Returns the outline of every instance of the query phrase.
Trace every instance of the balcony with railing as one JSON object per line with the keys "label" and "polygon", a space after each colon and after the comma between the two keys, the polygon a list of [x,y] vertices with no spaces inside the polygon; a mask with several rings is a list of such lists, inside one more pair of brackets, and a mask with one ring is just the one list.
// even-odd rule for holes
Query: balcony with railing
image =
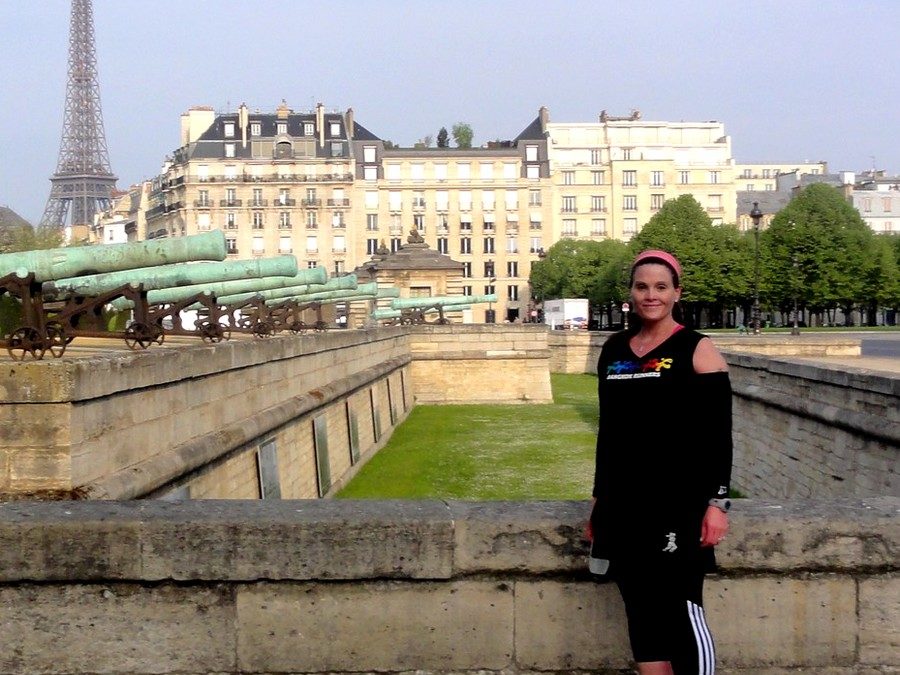
{"label": "balcony with railing", "polygon": [[350,207],[350,202],[349,198],[343,198],[341,199],[327,199],[327,206],[332,207]]}
{"label": "balcony with railing", "polygon": [[296,199],[290,198],[280,198],[274,202],[274,205],[279,206],[296,206]]}
{"label": "balcony with railing", "polygon": [[222,199],[218,202],[220,207],[238,207],[242,206],[243,200],[237,199]]}
{"label": "balcony with railing", "polygon": [[195,208],[199,208],[208,209],[213,206],[213,202],[208,199],[200,199],[192,201]]}
{"label": "balcony with railing", "polygon": [[248,202],[248,206],[253,207],[264,207],[268,206],[269,201],[265,199],[255,199]]}
{"label": "balcony with railing", "polygon": [[303,207],[318,207],[322,205],[322,199],[303,199],[301,203]]}

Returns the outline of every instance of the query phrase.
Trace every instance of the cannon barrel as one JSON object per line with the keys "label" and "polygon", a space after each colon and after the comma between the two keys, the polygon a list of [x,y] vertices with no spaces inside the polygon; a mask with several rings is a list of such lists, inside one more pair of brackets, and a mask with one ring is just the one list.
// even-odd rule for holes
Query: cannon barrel
{"label": "cannon barrel", "polygon": [[296,284],[274,288],[262,288],[254,291],[217,295],[217,304],[231,304],[249,301],[255,298],[267,300],[276,299],[283,299],[306,294],[344,290],[356,290],[359,286],[355,274],[339,277],[334,277],[322,283],[310,284]]}
{"label": "cannon barrel", "polygon": [[[199,294],[204,293],[221,297],[242,294],[252,297],[259,292],[277,288],[316,284],[325,284],[327,280],[327,270],[323,267],[300,270],[295,276],[270,276],[257,279],[247,279],[216,282],[148,291],[147,296],[147,304],[173,303],[182,301]],[[133,302],[124,298],[118,298],[109,303],[112,308],[120,311],[133,308]]]}
{"label": "cannon barrel", "polygon": [[291,300],[301,303],[312,302],[349,302],[374,300],[379,298],[396,297],[399,293],[399,289],[391,288],[381,288],[375,289],[369,288],[370,284],[364,284],[354,290],[308,293],[290,297],[266,299],[266,304],[271,305]]}
{"label": "cannon barrel", "polygon": [[301,302],[314,301],[322,299],[337,297],[331,294],[340,293],[347,297],[354,295],[368,295],[374,297],[377,291],[377,282],[357,284],[355,288],[339,289],[311,289],[302,287],[265,290],[254,293],[247,293],[220,297],[216,298],[217,303],[221,305],[245,302],[258,298],[266,301],[271,300],[280,300],[295,299]]}
{"label": "cannon barrel", "polygon": [[298,272],[297,260],[292,254],[270,258],[257,258],[242,260],[227,260],[223,262],[201,262],[179,263],[68,278],[45,282],[42,289],[46,297],[77,296],[96,296],[113,290],[127,284],[142,285],[146,291],[183,287],[235,280],[258,279],[268,277],[295,277]]}
{"label": "cannon barrel", "polygon": [[227,251],[224,233],[220,229],[205,233],[181,237],[155,239],[130,243],[94,245],[0,254],[0,277],[10,274],[17,274],[23,277],[30,273],[34,274],[35,281],[42,282],[86,275],[118,271],[165,264],[195,261],[222,261],[227,257]]}
{"label": "cannon barrel", "polygon": [[445,307],[460,304],[475,304],[493,302],[497,301],[497,294],[488,294],[486,295],[478,295],[468,296],[464,295],[448,296],[419,297],[413,298],[399,298],[394,300],[391,304],[391,309],[411,309],[436,306],[441,305]]}
{"label": "cannon barrel", "polygon": [[[387,309],[376,309],[370,315],[372,319],[381,320],[400,318],[403,314],[401,310]],[[471,305],[455,305],[443,308],[445,314],[464,310],[471,309]],[[437,307],[430,307],[423,310],[426,313],[438,313]]]}

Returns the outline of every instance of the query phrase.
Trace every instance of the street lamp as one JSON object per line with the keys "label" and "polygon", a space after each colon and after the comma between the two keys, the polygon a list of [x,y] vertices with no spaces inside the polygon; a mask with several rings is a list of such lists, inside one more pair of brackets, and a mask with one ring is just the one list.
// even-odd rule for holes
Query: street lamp
{"label": "street lamp", "polygon": [[[492,300],[489,300],[489,309],[487,313],[486,319],[486,323],[495,323],[495,317],[494,312],[492,308]],[[489,278],[490,289],[489,288],[491,296],[494,292],[494,285],[496,282],[496,277],[493,276]]]}
{"label": "street lamp", "polygon": [[759,279],[760,275],[759,268],[759,233],[760,221],[763,214],[758,206],[758,202],[753,202],[753,208],[748,215],[753,220],[754,230],[755,251],[754,274],[754,298],[752,311],[753,335],[760,335],[760,318],[759,295]]}

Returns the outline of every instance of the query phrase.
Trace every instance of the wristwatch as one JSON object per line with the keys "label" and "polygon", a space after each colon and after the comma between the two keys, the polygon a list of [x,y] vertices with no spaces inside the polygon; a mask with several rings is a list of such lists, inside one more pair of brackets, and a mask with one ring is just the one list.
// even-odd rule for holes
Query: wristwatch
{"label": "wristwatch", "polygon": [[719,509],[724,513],[728,513],[731,507],[731,500],[726,498],[713,498],[709,500],[708,504]]}

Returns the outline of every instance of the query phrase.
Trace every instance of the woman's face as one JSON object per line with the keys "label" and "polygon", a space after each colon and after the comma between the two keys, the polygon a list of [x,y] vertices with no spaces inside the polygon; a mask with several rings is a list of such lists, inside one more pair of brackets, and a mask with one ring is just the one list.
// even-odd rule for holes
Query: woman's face
{"label": "woman's face", "polygon": [[636,313],[645,321],[658,321],[671,316],[675,303],[680,299],[681,289],[674,286],[673,274],[667,266],[659,263],[646,263],[635,268],[633,282],[631,288],[631,295]]}

